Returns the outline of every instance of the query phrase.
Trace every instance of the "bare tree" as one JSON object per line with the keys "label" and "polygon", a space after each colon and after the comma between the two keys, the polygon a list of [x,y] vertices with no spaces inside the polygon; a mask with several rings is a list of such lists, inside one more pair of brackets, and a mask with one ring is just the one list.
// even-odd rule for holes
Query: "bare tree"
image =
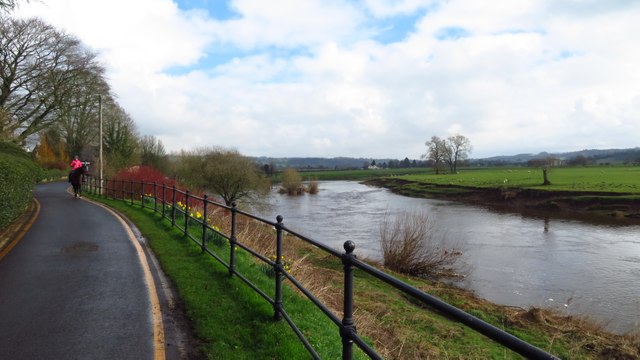
{"label": "bare tree", "polygon": [[447,146],[446,141],[436,136],[432,136],[430,140],[425,143],[427,147],[427,153],[423,154],[422,157],[424,159],[433,161],[434,167],[436,174],[439,174],[443,166],[443,162],[445,161],[447,153]]}
{"label": "bare tree", "polygon": [[58,120],[63,112],[65,106],[69,106],[76,95],[78,82],[82,78],[86,78],[87,74],[99,69],[94,54],[83,47],[77,38],[58,31],[51,26],[38,19],[3,19],[0,23],[0,108],[4,109],[5,115],[0,123],[0,133],[18,143],[25,143],[28,137],[39,132]]}
{"label": "bare tree", "polygon": [[151,166],[163,172],[167,170],[168,161],[166,152],[163,143],[155,137],[150,135],[143,135],[139,141],[139,148],[141,164]]}
{"label": "bare tree", "polygon": [[466,137],[460,134],[456,134],[447,138],[446,151],[451,173],[456,173],[459,163],[467,159],[469,154],[472,150],[472,146],[470,140]]}
{"label": "bare tree", "polygon": [[103,149],[105,156],[105,162],[108,167],[107,171],[114,173],[121,169],[132,165],[137,162],[137,152],[138,140],[137,129],[134,121],[126,111],[114,102],[112,98],[107,98],[103,106]]}
{"label": "bare tree", "polygon": [[9,12],[13,10],[17,7],[18,3],[17,0],[0,0],[0,14],[2,14],[2,12]]}
{"label": "bare tree", "polygon": [[270,188],[269,181],[254,161],[242,155],[236,150],[230,150],[221,148],[205,149],[188,152],[183,151],[178,157],[176,168],[180,181],[193,188],[213,192],[221,197],[227,206],[241,199],[246,199],[250,201],[258,201],[267,194]]}
{"label": "bare tree", "polygon": [[76,89],[76,96],[70,99],[61,106],[59,113],[58,120],[54,126],[58,127],[66,142],[67,151],[70,155],[90,152],[92,147],[97,147],[99,139],[99,116],[98,95],[106,95],[102,98],[107,99],[107,102],[114,102],[109,95],[109,86],[103,79],[102,75],[103,71],[100,67],[92,71],[87,71],[84,77],[79,77],[73,82]]}

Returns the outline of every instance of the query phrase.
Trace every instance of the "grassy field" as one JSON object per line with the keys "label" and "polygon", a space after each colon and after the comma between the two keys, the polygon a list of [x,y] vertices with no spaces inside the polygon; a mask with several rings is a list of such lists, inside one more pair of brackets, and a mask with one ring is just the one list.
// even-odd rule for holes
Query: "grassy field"
{"label": "grassy field", "polygon": [[[300,171],[303,180],[317,180],[321,181],[342,180],[360,181],[382,177],[396,177],[411,181],[441,185],[450,185],[487,188],[526,188],[557,191],[610,192],[640,194],[640,166],[592,166],[590,167],[568,167],[550,168],[548,175],[552,185],[542,186],[543,176],[541,168],[515,167],[470,168],[463,168],[456,174],[440,174],[436,175],[432,168],[405,168],[399,169],[353,170]],[[280,177],[275,174],[273,181],[278,182]]]}
{"label": "grassy field", "polygon": [[[313,180],[323,181],[342,180],[360,181],[378,177],[397,176],[415,174],[428,174],[434,172],[430,169],[424,168],[403,168],[401,169],[377,169],[367,170],[363,169],[351,170],[325,170],[309,171],[299,170],[300,175],[304,181]],[[273,177],[272,181],[276,183],[280,181],[280,172]]]}
{"label": "grassy field", "polygon": [[452,185],[489,188],[528,188],[541,190],[626,193],[640,194],[640,167],[624,166],[615,167],[605,166],[596,166],[592,167],[573,167],[551,168],[548,175],[552,185],[542,186],[543,176],[541,169],[517,167],[511,168],[500,168],[463,169],[457,174],[437,175],[433,174],[417,174],[402,176],[401,178],[412,181],[443,185]]}
{"label": "grassy field", "polygon": [[[175,285],[196,333],[202,343],[202,351],[208,359],[295,359],[310,358],[286,323],[273,321],[271,306],[237,278],[229,277],[226,269],[211,258],[201,253],[199,247],[158,215],[127,202],[100,199],[123,213],[135,223],[149,242],[163,268]],[[359,333],[370,339],[385,358],[517,359],[521,357],[479,334],[428,309],[366,274],[356,271],[356,320]],[[405,281],[562,358],[581,359],[601,358],[603,354],[638,356],[637,338],[613,336],[575,320],[536,309],[524,310],[501,307],[477,298],[468,292],[439,283],[395,274]],[[340,309],[342,280],[341,264],[339,260],[303,245],[294,245],[294,239],[285,239],[291,259],[293,276],[304,278],[305,285],[315,282],[315,288],[325,304]],[[336,327],[309,301],[287,287],[285,293],[286,308],[315,346],[322,358],[340,358],[340,340]],[[273,279],[245,252],[239,250],[237,269],[263,289],[273,289]],[[224,257],[229,245],[212,243],[210,247]],[[262,227],[268,231],[267,238],[273,238],[273,230]],[[363,354],[356,352],[356,358],[364,358]]]}

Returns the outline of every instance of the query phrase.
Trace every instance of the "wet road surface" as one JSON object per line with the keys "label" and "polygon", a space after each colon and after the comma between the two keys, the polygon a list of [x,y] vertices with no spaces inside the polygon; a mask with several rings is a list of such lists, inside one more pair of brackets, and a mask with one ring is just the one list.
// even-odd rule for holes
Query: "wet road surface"
{"label": "wet road surface", "polygon": [[76,199],[66,192],[67,183],[53,183],[36,186],[35,195],[41,205],[39,216],[18,244],[0,262],[0,359],[154,359],[154,324],[150,298],[143,267],[133,244],[120,220],[101,207],[81,199]]}

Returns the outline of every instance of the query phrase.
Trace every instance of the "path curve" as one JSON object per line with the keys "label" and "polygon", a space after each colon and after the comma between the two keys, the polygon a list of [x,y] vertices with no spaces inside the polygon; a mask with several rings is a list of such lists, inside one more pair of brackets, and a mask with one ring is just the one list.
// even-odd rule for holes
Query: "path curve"
{"label": "path curve", "polygon": [[50,183],[36,186],[35,194],[41,206],[39,215],[19,243],[0,260],[0,359],[148,359],[161,360],[165,358],[161,314],[154,282],[143,250],[139,248],[131,229],[113,212],[90,202],[75,198],[66,192],[67,183]]}

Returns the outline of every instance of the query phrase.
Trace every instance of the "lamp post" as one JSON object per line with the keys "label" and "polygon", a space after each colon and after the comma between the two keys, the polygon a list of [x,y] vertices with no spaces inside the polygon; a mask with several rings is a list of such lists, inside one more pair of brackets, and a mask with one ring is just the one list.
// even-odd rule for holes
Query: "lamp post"
{"label": "lamp post", "polygon": [[99,165],[99,177],[100,181],[99,192],[101,196],[103,193],[103,130],[102,107],[102,96],[98,94],[99,106]]}

